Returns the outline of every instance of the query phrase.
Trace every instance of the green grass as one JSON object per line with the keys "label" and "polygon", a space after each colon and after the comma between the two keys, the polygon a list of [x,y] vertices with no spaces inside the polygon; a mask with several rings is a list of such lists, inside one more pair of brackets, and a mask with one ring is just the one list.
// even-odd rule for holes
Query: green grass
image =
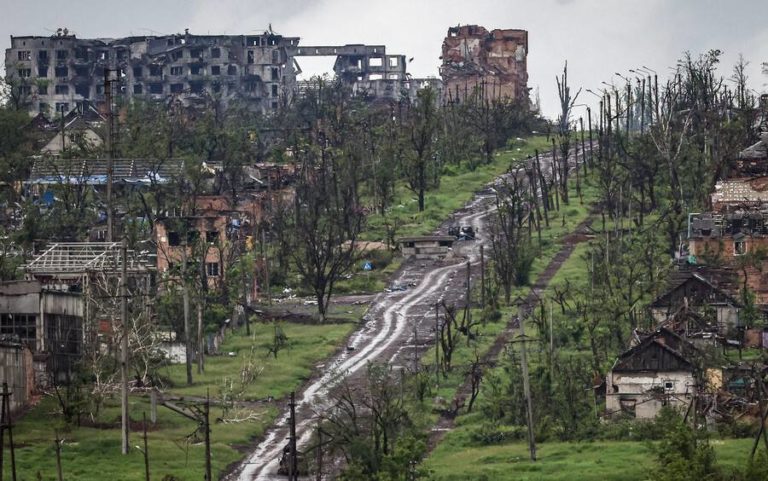
{"label": "green grass", "polygon": [[[47,396],[20,419],[14,429],[19,480],[36,481],[38,471],[42,480],[54,480],[56,473],[53,440],[57,429],[65,440],[62,449],[63,478],[70,480],[103,480],[118,481],[143,480],[143,454],[133,446],[142,445],[140,432],[131,433],[131,454],[124,456],[120,454],[120,428],[119,399],[117,395],[106,401],[93,425],[84,415],[84,427],[65,426],[54,397]],[[216,356],[207,358],[205,374],[199,375],[193,370],[194,385],[185,386],[185,369],[183,365],[175,365],[161,370],[173,384],[168,390],[171,395],[204,396],[209,391],[212,398],[218,398],[223,379],[230,378],[237,381],[244,361],[253,346],[257,366],[263,367],[261,374],[245,388],[243,399],[281,398],[299,387],[311,374],[314,365],[331,354],[356,325],[351,322],[316,325],[280,323],[288,339],[289,346],[279,352],[276,360],[267,354],[274,332],[272,324],[254,323],[250,337],[244,335],[244,330],[231,333],[222,348],[223,352],[237,352],[236,357]],[[186,437],[195,431],[196,423],[163,407],[158,407],[158,425],[150,428],[149,447],[152,479],[160,481],[169,473],[179,480],[202,480],[204,469],[204,449],[200,438],[189,444]],[[251,404],[246,408],[234,408],[226,418],[242,418],[250,414],[257,418],[244,422],[226,424],[216,421],[225,417],[221,407],[211,407],[212,433],[212,460],[215,478],[230,464],[239,460],[243,454],[237,447],[249,445],[253,438],[260,436],[279,413],[273,403]],[[149,418],[150,407],[147,397],[132,394],[129,404],[132,420],[140,420],[145,412]],[[359,311],[348,315],[359,318]],[[6,473],[10,472],[6,463]]]}
{"label": "green grass", "polygon": [[209,388],[212,396],[218,396],[221,384],[226,379],[238,380],[244,362],[251,356],[251,351],[261,373],[256,380],[245,388],[243,399],[248,400],[264,399],[270,396],[277,398],[283,397],[296,388],[311,375],[312,369],[316,362],[329,356],[355,327],[354,323],[330,324],[304,324],[278,323],[288,339],[288,345],[278,352],[277,359],[268,352],[274,340],[274,325],[270,323],[252,323],[251,328],[251,337],[246,336],[244,327],[226,341],[220,350],[225,353],[234,352],[237,356],[231,357],[226,355],[206,358],[205,374],[199,375],[193,365],[193,384],[187,387],[185,366],[178,364],[161,369],[160,374],[168,378],[171,384],[168,390],[174,394],[196,396],[205,396]]}
{"label": "green grass", "polygon": [[[431,479],[438,481],[507,481],[642,481],[648,479],[650,469],[654,468],[654,458],[647,443],[626,441],[569,443],[559,442],[548,442],[537,445],[537,461],[533,464],[529,459],[528,445],[524,442],[487,446],[468,446],[461,431],[450,432],[424,465],[433,472]],[[751,439],[727,439],[711,441],[721,464],[728,469],[745,467]]]}

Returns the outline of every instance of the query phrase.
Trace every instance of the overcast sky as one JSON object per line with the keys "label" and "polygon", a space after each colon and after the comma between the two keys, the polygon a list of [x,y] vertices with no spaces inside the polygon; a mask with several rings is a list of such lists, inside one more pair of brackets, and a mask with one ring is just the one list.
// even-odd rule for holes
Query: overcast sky
{"label": "overcast sky", "polygon": [[[0,0],[0,38],[5,49],[9,47],[11,35],[51,35],[59,27],[66,27],[82,38],[178,33],[187,28],[195,34],[242,34],[264,31],[270,23],[274,31],[287,36],[299,36],[303,45],[359,43],[386,45],[388,53],[414,57],[408,69],[415,76],[437,76],[442,40],[449,26],[460,24],[479,24],[489,28],[519,28],[529,30],[529,87],[539,88],[544,114],[555,115],[557,101],[555,77],[562,69],[563,62],[568,59],[570,83],[575,87],[599,89],[602,81],[624,83],[614,73],[630,76],[628,70],[645,65],[664,75],[686,49],[696,54],[715,48],[724,51],[722,72],[728,75],[740,52],[749,62],[750,87],[762,93],[768,92],[768,77],[761,73],[760,64],[768,60],[768,6],[764,0],[387,0],[372,2],[360,0],[50,0]],[[333,59],[310,58],[299,61],[306,72],[332,69]],[[595,98],[583,91],[580,100],[594,104]]]}

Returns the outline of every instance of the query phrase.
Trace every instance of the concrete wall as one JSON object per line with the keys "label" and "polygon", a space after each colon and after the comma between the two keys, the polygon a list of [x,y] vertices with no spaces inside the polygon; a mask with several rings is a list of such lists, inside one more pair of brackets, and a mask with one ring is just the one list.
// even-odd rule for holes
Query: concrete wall
{"label": "concrete wall", "polygon": [[14,343],[0,343],[0,383],[4,382],[8,384],[9,390],[12,394],[10,398],[11,407],[11,411],[16,411],[23,407],[29,402],[35,386],[32,353],[26,348]]}
{"label": "concrete wall", "polygon": [[[695,392],[695,381],[692,373],[683,371],[657,372],[609,372],[606,378],[606,411],[608,415],[620,415],[622,411],[622,404],[631,405],[634,401],[635,411],[635,418],[640,419],[653,419],[666,402],[672,407],[683,409],[687,407]],[[667,383],[671,383],[671,387],[667,387]]]}

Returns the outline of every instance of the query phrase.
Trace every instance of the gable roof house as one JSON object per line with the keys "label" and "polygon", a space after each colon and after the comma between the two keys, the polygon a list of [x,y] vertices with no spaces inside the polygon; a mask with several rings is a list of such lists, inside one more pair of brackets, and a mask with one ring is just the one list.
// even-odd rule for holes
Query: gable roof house
{"label": "gable roof house", "polygon": [[738,275],[734,270],[721,268],[717,269],[704,266],[699,266],[679,270],[672,273],[667,288],[649,304],[649,311],[656,324],[663,324],[683,309],[696,312],[703,315],[705,311],[712,311],[719,330],[724,333],[728,328],[739,325],[739,313],[742,305],[738,298]]}
{"label": "gable roof house", "polygon": [[623,414],[640,419],[650,419],[655,417],[664,406],[670,406],[681,410],[686,408],[696,394],[698,370],[694,360],[696,350],[693,345],[669,329],[661,328],[642,338],[631,348],[619,355],[612,368],[606,375],[606,415],[613,416]]}

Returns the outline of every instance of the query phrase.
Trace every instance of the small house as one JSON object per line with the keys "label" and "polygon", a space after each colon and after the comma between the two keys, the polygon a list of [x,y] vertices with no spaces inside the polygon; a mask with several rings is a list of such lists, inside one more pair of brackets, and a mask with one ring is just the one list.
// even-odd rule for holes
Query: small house
{"label": "small house", "polygon": [[444,258],[451,251],[453,244],[456,240],[455,236],[451,236],[431,235],[432,236],[416,236],[399,238],[397,241],[403,255],[407,257],[414,256],[420,259],[437,259]]}
{"label": "small house", "polygon": [[653,419],[665,405],[685,410],[695,395],[697,386],[696,367],[693,360],[696,351],[693,345],[666,328],[660,328],[651,334],[638,340],[634,346],[620,355],[606,377],[606,411],[609,416],[624,414],[637,419]]}

